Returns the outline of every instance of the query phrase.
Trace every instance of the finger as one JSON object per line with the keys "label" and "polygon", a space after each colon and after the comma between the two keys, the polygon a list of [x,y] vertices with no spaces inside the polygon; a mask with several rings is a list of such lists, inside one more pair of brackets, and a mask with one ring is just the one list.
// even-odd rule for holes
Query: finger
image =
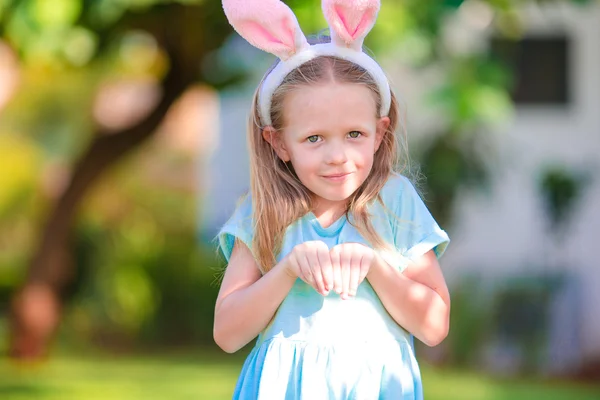
{"label": "finger", "polygon": [[340,249],[337,245],[330,251],[330,257],[332,266],[333,276],[333,283],[334,289],[336,293],[341,294],[342,292],[342,278],[340,260]]}
{"label": "finger", "polygon": [[375,256],[374,252],[373,252],[370,248],[368,252],[363,253],[361,260],[361,266],[359,280],[358,285],[359,285],[363,282],[367,275],[374,260]]}
{"label": "finger", "polygon": [[328,292],[333,289],[333,269],[328,247],[323,243],[324,246],[320,248],[317,254],[321,268],[321,272],[325,289]]}
{"label": "finger", "polygon": [[340,255],[340,262],[342,278],[342,298],[347,300],[348,296],[350,276],[351,260],[351,254],[347,247],[342,247]]}
{"label": "finger", "polygon": [[349,290],[348,294],[351,296],[355,296],[357,291],[360,276],[361,272],[361,264],[362,256],[361,252],[355,251],[351,256],[350,268],[349,273],[350,274],[349,279]]}
{"label": "finger", "polygon": [[313,286],[320,294],[325,295],[326,291],[324,286],[323,279],[321,271],[319,259],[318,258],[317,250],[314,246],[305,253],[306,259],[310,269],[312,275],[313,281]]}
{"label": "finger", "polygon": [[300,278],[305,282],[310,285],[314,287],[314,281],[311,269],[307,259],[303,251],[297,255],[296,259],[298,263],[300,272]]}

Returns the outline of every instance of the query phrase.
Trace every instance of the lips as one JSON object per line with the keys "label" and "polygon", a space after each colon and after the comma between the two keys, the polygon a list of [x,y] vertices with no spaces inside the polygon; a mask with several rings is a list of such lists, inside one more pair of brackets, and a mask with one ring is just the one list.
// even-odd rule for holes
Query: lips
{"label": "lips", "polygon": [[337,173],[339,174],[323,175],[323,177],[328,178],[338,178],[343,177],[350,174],[351,173]]}

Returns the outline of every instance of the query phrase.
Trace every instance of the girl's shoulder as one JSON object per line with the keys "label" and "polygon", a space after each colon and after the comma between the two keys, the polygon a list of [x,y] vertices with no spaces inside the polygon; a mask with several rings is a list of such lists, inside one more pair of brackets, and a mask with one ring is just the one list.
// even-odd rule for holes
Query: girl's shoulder
{"label": "girl's shoulder", "polygon": [[236,203],[235,208],[227,223],[247,223],[251,222],[252,218],[252,213],[253,207],[251,194],[248,192],[238,198]]}
{"label": "girl's shoulder", "polygon": [[252,245],[252,233],[253,229],[252,210],[252,202],[250,194],[246,194],[238,199],[235,209],[230,217],[220,229],[217,235],[217,239],[221,250],[227,261],[230,259],[236,238],[241,239],[250,249]]}
{"label": "girl's shoulder", "polygon": [[415,196],[418,195],[414,185],[409,178],[398,172],[392,172],[380,192],[381,199],[386,207],[394,207],[402,199],[409,199]]}
{"label": "girl's shoulder", "polygon": [[446,232],[442,230],[430,212],[413,182],[407,177],[398,173],[392,173],[380,193],[384,206],[386,215],[391,225],[391,230],[394,244],[403,256],[412,259],[423,254],[429,250],[433,249],[438,257],[443,254],[449,242],[449,238]]}

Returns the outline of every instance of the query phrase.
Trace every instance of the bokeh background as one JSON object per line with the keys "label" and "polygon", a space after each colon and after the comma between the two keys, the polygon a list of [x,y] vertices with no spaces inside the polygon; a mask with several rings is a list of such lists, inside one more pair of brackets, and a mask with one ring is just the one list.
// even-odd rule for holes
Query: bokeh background
{"label": "bokeh background", "polygon": [[[245,124],[253,90],[273,58],[253,48],[232,32],[217,0],[0,0],[0,399],[228,399],[248,348],[230,356],[217,349],[212,340],[213,311],[223,264],[212,239],[248,186]],[[600,201],[600,3],[592,0],[383,0],[379,20],[365,43],[387,72],[402,103],[411,153],[409,175],[414,178],[434,216],[453,238],[442,264],[453,299],[450,337],[434,349],[418,345],[427,399],[600,399],[600,272],[597,259]],[[307,35],[326,28],[318,0],[287,0]]]}

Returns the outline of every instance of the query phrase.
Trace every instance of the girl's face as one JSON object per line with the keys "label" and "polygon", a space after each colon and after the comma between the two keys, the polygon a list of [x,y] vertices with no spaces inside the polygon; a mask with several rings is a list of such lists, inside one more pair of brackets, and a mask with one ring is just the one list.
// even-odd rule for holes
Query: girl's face
{"label": "girl's face", "polygon": [[315,195],[318,211],[324,211],[345,205],[345,201],[367,178],[373,165],[374,156],[390,123],[389,117],[378,118],[374,96],[370,89],[360,84],[327,83],[319,85],[305,86],[286,94],[283,106],[285,125],[282,133],[276,133],[270,128],[264,129],[263,136],[271,143],[282,160],[291,162],[300,181]]}

